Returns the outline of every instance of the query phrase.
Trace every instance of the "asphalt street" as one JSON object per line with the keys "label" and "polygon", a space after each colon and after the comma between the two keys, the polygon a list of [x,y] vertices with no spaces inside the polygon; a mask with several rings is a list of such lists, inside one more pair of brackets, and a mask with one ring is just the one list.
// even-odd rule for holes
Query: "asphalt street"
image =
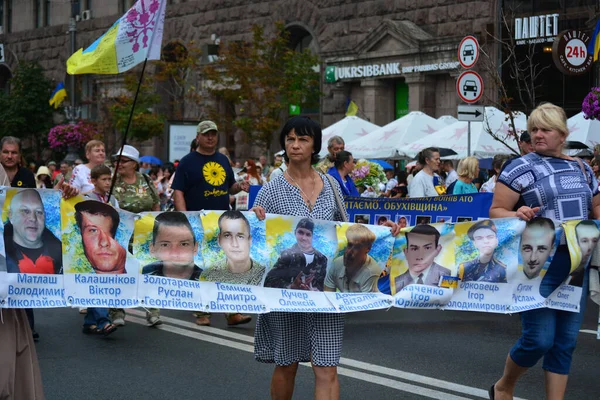
{"label": "asphalt street", "polygon": [[[146,328],[143,310],[128,310],[127,325],[108,337],[88,336],[81,333],[82,316],[72,309],[36,310],[36,328],[42,337],[37,346],[47,398],[51,400],[107,399],[268,399],[272,366],[255,362],[252,355],[254,323],[241,327],[227,328],[223,315],[214,315],[212,327],[197,327],[190,312],[163,311],[164,324],[158,328]],[[487,389],[500,376],[507,353],[520,333],[520,317],[470,312],[391,310],[347,314],[342,363],[340,369],[341,399],[487,399]],[[590,301],[575,355],[566,399],[598,399],[600,384],[597,371],[600,366],[600,354],[595,333],[598,321],[598,307]],[[544,399],[543,373],[539,364],[530,370],[519,383],[516,394],[521,399]],[[314,380],[310,367],[301,366],[296,380],[295,399],[312,399]]]}

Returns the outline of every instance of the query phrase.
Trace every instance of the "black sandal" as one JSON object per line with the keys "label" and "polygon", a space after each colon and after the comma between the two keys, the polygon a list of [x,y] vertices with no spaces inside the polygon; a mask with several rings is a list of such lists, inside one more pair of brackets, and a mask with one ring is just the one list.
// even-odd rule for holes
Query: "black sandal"
{"label": "black sandal", "polygon": [[94,325],[84,325],[82,331],[85,334],[97,334],[105,336],[109,335],[117,330],[117,326],[111,323],[109,323],[104,326],[104,328],[99,328],[98,326]]}

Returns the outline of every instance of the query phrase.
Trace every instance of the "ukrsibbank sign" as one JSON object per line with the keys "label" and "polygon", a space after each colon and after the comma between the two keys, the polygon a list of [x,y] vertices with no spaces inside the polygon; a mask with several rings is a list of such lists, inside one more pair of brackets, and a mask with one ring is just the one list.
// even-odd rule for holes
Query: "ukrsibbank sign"
{"label": "ukrsibbank sign", "polygon": [[357,66],[327,66],[325,72],[325,82],[331,83],[340,80],[348,79],[365,78],[423,72],[458,69],[459,62],[448,62],[411,66],[403,66],[399,63],[370,64]]}
{"label": "ukrsibbank sign", "polygon": [[555,13],[556,14],[549,14],[541,15],[519,18],[515,18],[514,29],[514,38],[516,41],[516,45],[530,44],[552,42],[558,34],[558,22],[559,14]]}

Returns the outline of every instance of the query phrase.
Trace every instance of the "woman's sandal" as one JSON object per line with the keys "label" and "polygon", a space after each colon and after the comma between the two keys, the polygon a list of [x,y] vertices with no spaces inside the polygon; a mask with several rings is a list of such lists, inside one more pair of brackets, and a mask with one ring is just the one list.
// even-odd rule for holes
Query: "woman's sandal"
{"label": "woman's sandal", "polygon": [[97,327],[99,326],[93,325],[84,325],[82,331],[85,334],[99,334],[105,336],[107,336],[117,330],[117,326],[111,323],[107,324],[102,328]]}

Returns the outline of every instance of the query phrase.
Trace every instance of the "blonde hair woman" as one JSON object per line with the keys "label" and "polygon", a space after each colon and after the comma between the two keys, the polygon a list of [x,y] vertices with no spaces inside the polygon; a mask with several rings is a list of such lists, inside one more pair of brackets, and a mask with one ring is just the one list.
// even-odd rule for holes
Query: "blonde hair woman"
{"label": "blonde hair woman", "polygon": [[[592,219],[600,214],[600,197],[598,193],[598,183],[591,169],[586,163],[563,154],[564,145],[568,135],[567,118],[563,109],[550,103],[539,105],[528,118],[528,130],[531,135],[534,152],[507,162],[497,180],[490,214],[492,218],[517,217],[527,222],[537,217],[544,217],[559,221]],[[589,281],[586,267],[574,273],[571,282],[578,281],[582,289],[579,312],[573,312],[543,308],[521,312],[522,335],[510,351],[505,363],[504,374],[490,389],[490,398],[503,399],[512,398],[518,378],[543,357],[543,365],[547,399],[564,399],[572,358],[585,309]],[[540,284],[540,294],[546,298],[570,275],[571,261],[567,246],[564,239],[557,248],[550,266]]]}
{"label": "blonde hair woman", "polygon": [[451,194],[463,194],[478,193],[477,187],[473,184],[473,180],[479,176],[479,161],[475,157],[471,156],[463,159],[459,162],[457,169],[458,179],[455,184]]}

